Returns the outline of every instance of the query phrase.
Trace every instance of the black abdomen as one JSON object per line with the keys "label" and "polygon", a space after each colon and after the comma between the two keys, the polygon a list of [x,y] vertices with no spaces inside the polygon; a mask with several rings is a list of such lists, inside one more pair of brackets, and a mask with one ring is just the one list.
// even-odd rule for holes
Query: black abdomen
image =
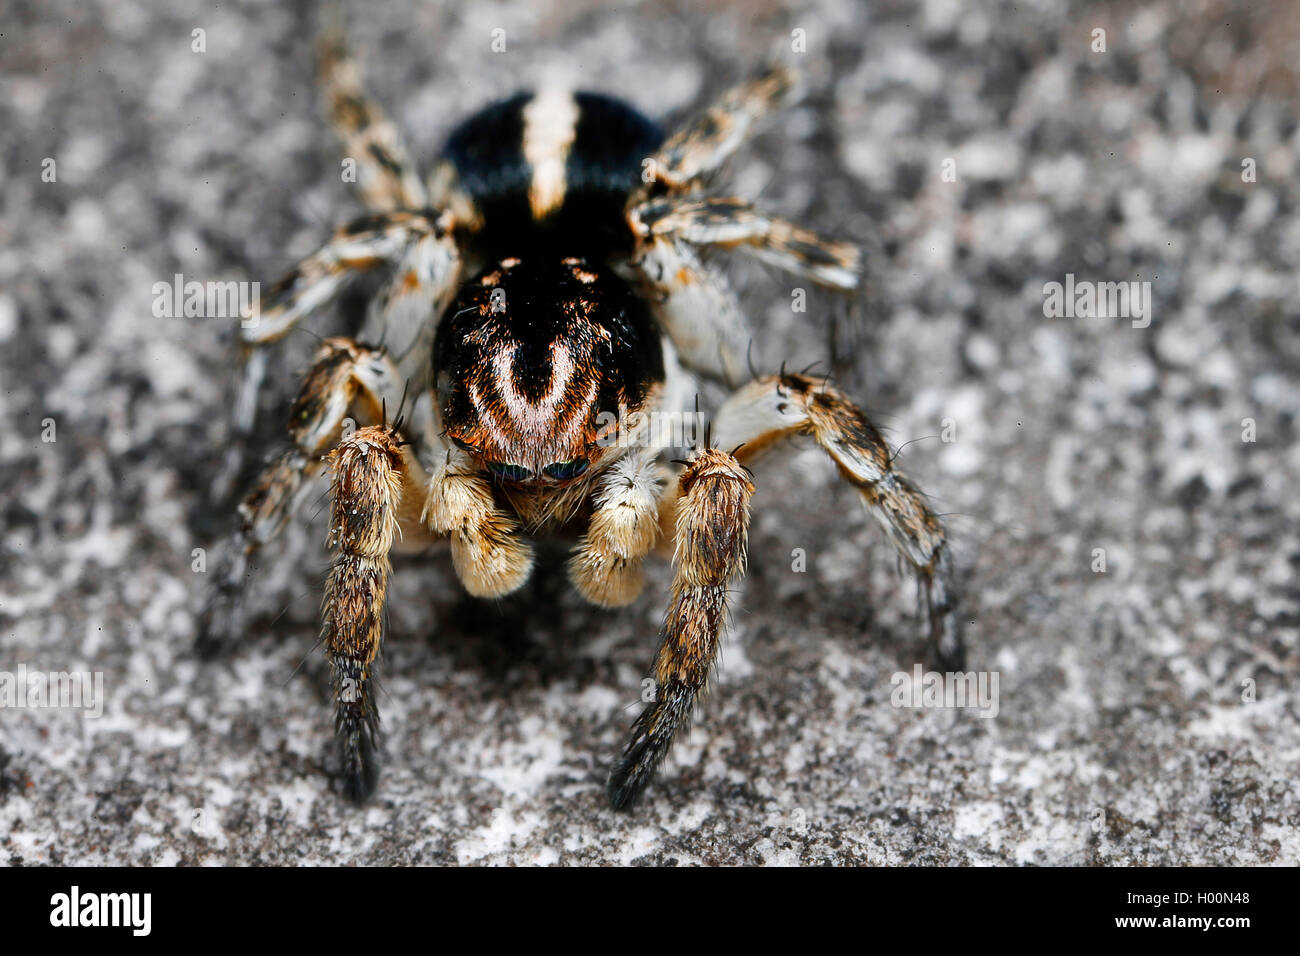
{"label": "black abdomen", "polygon": [[542,249],[553,253],[601,258],[629,242],[623,212],[628,195],[640,185],[644,163],[664,139],[659,126],[620,100],[593,93],[521,93],[485,108],[453,130],[443,154],[456,168],[460,186],[478,208],[482,224],[472,239],[490,260]]}

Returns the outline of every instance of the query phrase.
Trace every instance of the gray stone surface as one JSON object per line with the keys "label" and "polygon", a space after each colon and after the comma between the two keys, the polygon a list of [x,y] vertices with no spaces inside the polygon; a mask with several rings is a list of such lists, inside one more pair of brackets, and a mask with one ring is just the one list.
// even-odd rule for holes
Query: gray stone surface
{"label": "gray stone surface", "polygon": [[[225,442],[232,356],[227,322],[152,317],[152,284],[172,278],[270,280],[357,210],[313,87],[309,4],[13,0],[0,22],[0,670],[102,671],[107,702],[98,720],[67,709],[0,710],[0,860],[16,863],[444,863],[1295,864],[1300,859],[1297,700],[1300,550],[1297,441],[1297,24],[1289,5],[996,3],[438,4],[367,2],[349,31],[370,85],[427,159],[455,121],[490,98],[553,75],[623,95],[656,115],[676,116],[806,34],[811,99],[768,126],[722,180],[778,212],[863,241],[872,251],[872,290],[855,313],[825,296],[792,315],[789,278],[736,264],[764,368],[827,359],[899,444],[955,426],[956,442],[916,441],[899,459],[946,513],[966,572],[971,667],[1000,675],[998,716],[891,707],[891,675],[926,659],[911,581],[817,451],[793,448],[760,466],[749,575],[708,707],[635,813],[611,814],[600,784],[635,710],[670,578],[659,563],[641,600],[619,613],[587,608],[553,576],[506,602],[482,604],[461,596],[444,554],[398,562],[384,682],[387,764],[378,797],[360,811],[339,802],[324,771],[331,736],[315,629],[325,527],[309,513],[270,553],[248,642],[228,663],[201,667],[189,651],[206,577],[191,571],[191,549],[211,547],[226,520],[207,501]],[[1079,280],[1151,282],[1152,319],[1045,317],[1043,286],[1071,273]],[[285,398],[313,342],[299,334],[280,355],[275,388]],[[488,50],[495,27],[505,29],[506,53]],[[191,51],[193,29],[206,29],[206,54]],[[791,571],[794,548],[806,549],[807,573]],[[44,158],[56,160],[57,182],[41,181]],[[1096,27],[1106,29],[1107,52],[1090,50]]]}

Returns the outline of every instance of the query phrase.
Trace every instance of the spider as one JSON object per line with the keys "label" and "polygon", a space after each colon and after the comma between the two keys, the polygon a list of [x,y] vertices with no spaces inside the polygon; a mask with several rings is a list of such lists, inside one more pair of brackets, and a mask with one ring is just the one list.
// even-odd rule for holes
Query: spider
{"label": "spider", "polygon": [[[448,539],[455,573],[469,594],[492,599],[519,589],[534,571],[534,537],[554,534],[576,540],[566,573],[585,600],[609,608],[628,605],[643,589],[643,560],[662,537],[672,544],[674,576],[654,666],[654,693],[608,775],[606,793],[614,809],[627,808],[641,795],[678,734],[688,727],[716,659],[735,583],[744,573],[754,475],[746,463],[787,437],[809,436],[827,453],[918,577],[933,644],[942,661],[961,659],[951,560],[941,521],[918,490],[894,466],[889,447],[861,410],[831,383],[802,374],[744,375],[748,333],[733,291],[697,254],[701,247],[734,248],[832,289],[853,290],[862,272],[859,250],[763,213],[741,199],[706,196],[701,181],[722,166],[762,117],[795,97],[797,74],[778,65],[735,87],[670,136],[628,104],[596,93],[541,88],[489,105],[456,128],[426,182],[417,175],[395,127],[364,93],[357,68],[336,36],[321,45],[321,81],[369,213],[348,223],[274,286],[257,320],[241,330],[242,374],[235,410],[236,434],[249,434],[269,346],[363,272],[383,270],[388,282],[370,304],[359,337],[324,339],[290,410],[288,448],[271,459],[243,501],[225,567],[203,614],[197,649],[207,657],[229,648],[245,629],[239,590],[258,551],[279,531],[321,461],[329,478],[329,569],[324,588],[321,635],[331,669],[344,794],[360,802],[374,791],[378,777],[377,710],[373,690],[393,550]],[[686,409],[698,385],[697,374],[734,388],[684,459],[670,459],[671,430],[651,427],[653,412]]]}

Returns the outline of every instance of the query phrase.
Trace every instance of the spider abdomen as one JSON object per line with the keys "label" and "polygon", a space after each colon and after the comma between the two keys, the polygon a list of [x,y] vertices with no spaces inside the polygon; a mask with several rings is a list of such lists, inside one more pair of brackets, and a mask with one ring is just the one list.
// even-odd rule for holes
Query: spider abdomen
{"label": "spider abdomen", "polygon": [[526,253],[539,248],[600,259],[628,241],[624,209],[628,197],[640,184],[644,162],[664,139],[659,126],[623,101],[595,93],[545,89],[517,95],[490,105],[459,125],[449,137],[443,156],[455,171],[457,186],[475,209],[468,232],[487,261]]}

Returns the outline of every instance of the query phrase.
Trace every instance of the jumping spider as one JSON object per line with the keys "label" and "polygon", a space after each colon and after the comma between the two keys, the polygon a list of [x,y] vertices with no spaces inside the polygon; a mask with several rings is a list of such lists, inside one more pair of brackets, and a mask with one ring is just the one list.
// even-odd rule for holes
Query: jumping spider
{"label": "jumping spider", "polygon": [[[249,433],[269,345],[363,271],[383,269],[391,278],[371,305],[359,339],[325,339],[290,411],[290,448],[271,461],[239,508],[241,522],[201,627],[199,649],[211,655],[231,645],[245,629],[238,595],[252,557],[281,527],[316,465],[324,460],[331,480],[328,543],[333,555],[322,606],[322,637],[331,667],[346,795],[362,800],[376,787],[378,716],[371,686],[382,637],[390,551],[448,537],[456,574],[470,595],[499,598],[521,587],[534,569],[530,535],[559,534],[577,538],[567,574],[584,599],[606,608],[629,604],[643,588],[642,561],[662,535],[675,544],[673,585],[654,670],[657,691],[608,776],[607,795],[615,809],[633,804],[691,715],[716,657],[734,582],[744,573],[753,475],[745,463],[787,436],[808,435],[827,453],[919,577],[933,642],[942,659],[960,658],[950,557],[941,522],[915,487],[893,467],[890,449],[860,409],[829,383],[799,374],[744,376],[748,333],[732,290],[698,258],[697,247],[735,247],[827,287],[852,291],[860,281],[860,252],[758,211],[744,200],[701,195],[702,178],[718,169],[763,115],[792,98],[796,76],[784,67],[771,68],[733,90],[669,137],[631,106],[603,95],[545,89],[494,103],[457,127],[426,184],[418,177],[396,130],[364,93],[356,67],[336,39],[322,46],[322,83],[370,213],[349,223],[275,285],[258,321],[242,331],[243,367],[235,430]],[[697,392],[691,372],[742,385],[713,414],[710,438],[678,462],[637,412],[686,409]]]}

